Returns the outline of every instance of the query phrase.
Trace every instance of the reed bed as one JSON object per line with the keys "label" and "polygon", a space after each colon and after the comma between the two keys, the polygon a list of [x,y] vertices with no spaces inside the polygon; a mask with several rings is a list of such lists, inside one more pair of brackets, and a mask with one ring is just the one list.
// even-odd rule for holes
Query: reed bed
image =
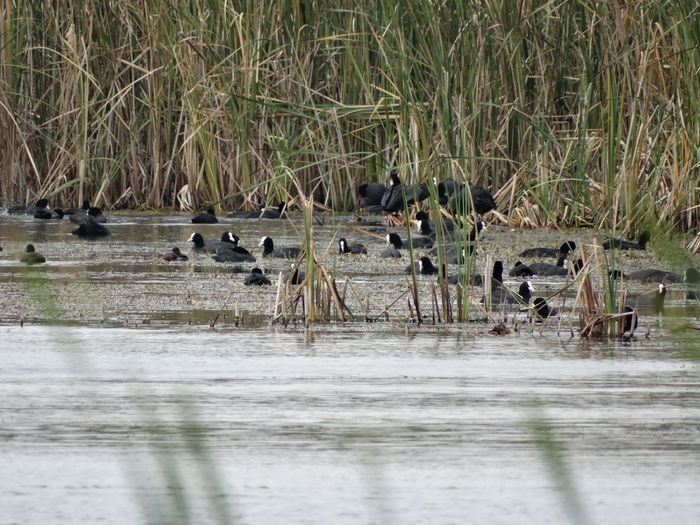
{"label": "reed bed", "polygon": [[699,182],[700,108],[700,6],[693,2],[659,1],[622,2],[486,1],[405,2],[377,1],[162,2],[145,4],[131,0],[114,3],[62,2],[48,4],[20,0],[0,6],[0,204],[28,202],[50,195],[56,205],[78,205],[85,197],[106,208],[199,208],[211,202],[226,210],[290,201],[299,191],[286,174],[293,170],[305,195],[312,194],[318,204],[339,211],[357,207],[356,185],[385,178],[390,168],[398,167],[405,183],[451,176],[492,188],[499,206],[497,218],[516,226],[567,225],[638,231],[646,221],[662,222],[676,231],[697,231],[700,208]]}

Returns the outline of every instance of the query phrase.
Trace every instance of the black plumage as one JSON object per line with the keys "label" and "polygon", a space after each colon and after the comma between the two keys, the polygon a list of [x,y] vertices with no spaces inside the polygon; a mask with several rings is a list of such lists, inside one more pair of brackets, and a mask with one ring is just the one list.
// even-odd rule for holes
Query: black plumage
{"label": "black plumage", "polygon": [[566,241],[558,248],[537,247],[524,250],[518,255],[521,257],[550,257],[552,258],[562,256],[567,256],[568,254],[576,249],[576,243],[573,241]]}
{"label": "black plumage", "polygon": [[636,250],[644,250],[651,237],[649,231],[645,230],[640,235],[638,242],[632,242],[620,239],[612,238],[605,241],[602,245],[604,249]]}
{"label": "black plumage", "polygon": [[255,267],[251,269],[251,273],[246,276],[244,280],[244,285],[246,286],[257,285],[255,286],[271,285],[270,279],[266,276],[265,276],[260,268]]}
{"label": "black plumage", "polygon": [[82,218],[82,222],[79,227],[71,232],[74,235],[85,238],[95,238],[107,236],[111,234],[110,230],[98,222],[93,215],[87,214]]}
{"label": "black plumage", "polygon": [[280,258],[295,258],[300,254],[300,249],[295,247],[287,247],[276,249],[274,247],[274,242],[271,237],[267,236],[260,241],[259,246],[263,247],[263,251],[262,254],[263,258],[271,257]]}
{"label": "black plumage", "polygon": [[214,207],[209,207],[206,211],[197,215],[191,219],[191,223],[202,224],[209,224],[218,223],[218,219],[215,214]]}

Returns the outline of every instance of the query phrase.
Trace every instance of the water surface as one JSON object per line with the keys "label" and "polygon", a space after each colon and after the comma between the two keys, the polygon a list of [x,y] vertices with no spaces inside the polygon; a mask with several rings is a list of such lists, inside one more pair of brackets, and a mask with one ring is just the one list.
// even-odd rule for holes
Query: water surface
{"label": "water surface", "polygon": [[[271,234],[280,245],[299,244],[294,225],[283,221],[232,221],[195,227],[180,215],[119,215],[109,218],[113,236],[96,242],[74,239],[69,223],[46,223],[23,217],[0,216],[0,465],[0,523],[42,524],[222,523],[270,524],[309,523],[514,523],[579,523],[625,524],[694,523],[700,521],[700,393],[697,367],[670,333],[672,317],[645,316],[633,342],[590,343],[578,341],[576,316],[564,316],[560,325],[520,324],[520,331],[502,338],[488,334],[493,322],[418,326],[402,322],[404,302],[390,309],[390,322],[333,324],[308,330],[268,325],[275,287],[252,290],[242,286],[243,275],[190,251],[186,240],[195,229],[212,239],[225,230],[235,231],[253,253],[262,234]],[[408,286],[402,269],[409,261],[380,261],[381,242],[350,231],[339,220],[314,226],[319,255],[347,292],[349,304],[362,321],[365,305],[375,318]],[[504,259],[508,269],[523,245],[558,244],[570,237],[592,241],[593,232],[525,232],[491,228],[477,263],[480,272],[488,257]],[[687,322],[697,323],[697,301],[688,301],[683,285],[671,287],[667,305]],[[333,244],[339,235],[368,244],[368,256],[338,257]],[[47,264],[28,270],[16,260],[28,241],[48,257]],[[651,253],[620,255],[617,262],[624,270],[663,264]],[[166,264],[161,255],[177,244],[191,256],[187,263]],[[258,261],[273,276],[289,267],[289,260]],[[562,286],[561,280],[533,279],[544,295]],[[553,441],[537,444],[536,423],[544,421]],[[507,324],[526,323],[526,314],[509,312]],[[423,278],[420,289],[429,290],[431,278]]]}
{"label": "water surface", "polygon": [[[700,518],[697,487],[700,482],[700,392],[696,366],[678,349],[657,342],[599,346],[534,337],[492,338],[426,334],[295,333],[273,330],[144,329],[25,326],[1,328],[4,345],[0,387],[3,400],[0,499],[5,523],[145,523],[163,517],[169,523],[178,508],[197,523],[215,522],[210,513],[223,502],[241,523],[567,523],[567,507],[532,430],[532,418],[544,418],[561,444],[578,500],[593,523],[692,523]],[[179,486],[185,490],[184,507],[172,503]],[[207,447],[204,461],[194,451],[200,443]],[[182,429],[193,423],[200,425],[194,433]],[[216,472],[222,483],[208,486]]]}

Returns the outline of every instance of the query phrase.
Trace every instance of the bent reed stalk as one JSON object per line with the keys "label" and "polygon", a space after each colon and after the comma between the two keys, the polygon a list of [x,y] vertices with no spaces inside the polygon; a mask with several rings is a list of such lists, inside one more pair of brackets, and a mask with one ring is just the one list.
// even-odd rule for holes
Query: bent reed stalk
{"label": "bent reed stalk", "polygon": [[696,230],[700,217],[700,121],[697,116],[700,105],[700,6],[693,2],[656,1],[624,2],[419,2],[397,5],[394,1],[322,2],[175,2],[150,4],[138,2],[45,4],[20,0],[0,6],[0,206],[51,196],[55,205],[79,205],[84,197],[105,208],[198,208],[212,202],[225,210],[286,201],[297,192],[287,177],[277,177],[279,153],[297,175],[304,193],[336,211],[357,207],[356,185],[383,178],[392,163],[412,167],[405,183],[449,176],[492,188],[503,219],[517,226],[557,225],[592,226],[638,230],[642,221],[661,221],[676,231]]}

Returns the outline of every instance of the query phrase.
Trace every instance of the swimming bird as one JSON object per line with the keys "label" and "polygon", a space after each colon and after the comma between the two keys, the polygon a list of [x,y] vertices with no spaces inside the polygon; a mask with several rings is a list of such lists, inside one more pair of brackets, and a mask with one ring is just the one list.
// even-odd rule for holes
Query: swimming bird
{"label": "swimming bird", "polygon": [[86,214],[83,218],[78,228],[70,232],[74,235],[85,238],[96,238],[110,235],[111,231],[97,221],[93,215]]}
{"label": "swimming bird", "polygon": [[576,243],[573,241],[566,241],[558,248],[537,247],[524,250],[518,255],[521,257],[552,257],[567,256],[568,254],[576,249]]}
{"label": "swimming bird", "polygon": [[211,257],[217,262],[254,262],[256,261],[255,257],[251,254],[246,252],[246,253],[237,252],[230,248],[222,247],[218,248],[216,254]]}
{"label": "swimming bird", "polygon": [[213,207],[209,207],[206,211],[197,215],[191,219],[192,223],[202,224],[206,224],[219,223],[217,218]]}
{"label": "swimming bird", "polygon": [[38,208],[35,212],[33,216],[36,219],[48,220],[55,219],[62,219],[64,215],[63,209],[59,208],[52,209],[46,208]]}
{"label": "swimming bird", "polygon": [[646,230],[641,233],[637,243],[614,238],[609,239],[603,243],[603,249],[612,249],[616,248],[622,250],[645,250],[646,246],[650,239],[650,234],[648,230]]}
{"label": "swimming bird", "polygon": [[[448,281],[451,284],[466,281],[467,284],[474,286],[483,286],[484,282],[484,275],[475,273],[470,274],[468,280],[466,274],[465,267],[463,266],[459,268],[459,272],[449,274]],[[503,285],[503,265],[502,261],[495,261],[492,270],[491,279],[492,287],[499,287]],[[445,266],[443,263],[441,275],[442,276],[446,273]]]}
{"label": "swimming bird", "polygon": [[12,206],[7,209],[7,215],[33,215],[39,210],[46,209],[49,203],[47,199],[43,198],[38,200],[34,205],[26,206]]}
{"label": "swimming bird", "polygon": [[530,281],[525,281],[520,284],[517,293],[512,292],[504,286],[492,286],[491,295],[491,304],[497,304],[507,303],[514,304],[522,304],[526,306],[529,304],[534,289]]}
{"label": "swimming bird", "polygon": [[438,199],[440,204],[444,206],[447,205],[450,198],[456,191],[460,189],[463,185],[452,178],[448,178],[437,184],[438,194]]}
{"label": "swimming bird", "polygon": [[284,217],[286,206],[287,208],[287,203],[281,203],[276,207],[271,208],[267,207],[263,208],[259,216],[260,219],[266,219],[275,220]]}
{"label": "swimming bird", "polygon": [[638,325],[638,316],[636,310],[628,306],[624,306],[623,312],[625,315],[623,321],[623,339],[625,335],[637,329]]}
{"label": "swimming bird", "polygon": [[93,216],[95,220],[99,223],[103,224],[108,222],[106,217],[102,211],[99,207],[92,206],[87,209],[87,214]]}
{"label": "swimming bird", "polygon": [[180,249],[177,247],[173,247],[171,251],[167,253],[163,257],[163,259],[169,262],[176,261],[184,261],[189,260],[187,256],[181,253]]}
{"label": "swimming bird", "polygon": [[[439,270],[432,262],[428,257],[424,256],[414,263],[415,273],[423,275],[434,275],[439,273]],[[411,265],[405,268],[405,273],[412,274]]]}
{"label": "swimming bird", "polygon": [[90,207],[89,202],[86,198],[83,201],[82,207],[78,208],[72,207],[64,210],[64,215],[68,215],[83,214],[87,213],[87,212]]}
{"label": "swimming bird", "polygon": [[558,315],[558,309],[549,306],[544,298],[539,297],[534,299],[533,303],[533,307],[535,312],[539,318],[544,319]]}
{"label": "swimming bird", "polygon": [[[436,233],[434,229],[434,223],[435,222],[421,219],[416,219],[416,228],[421,235],[436,239]],[[474,242],[481,232],[487,230],[484,221],[476,221],[476,223],[469,232],[469,242]],[[458,232],[453,229],[451,230],[447,229],[444,233],[444,238],[454,241],[455,238],[458,237]]]}
{"label": "swimming bird", "polygon": [[365,246],[361,244],[356,244],[348,245],[346,238],[340,238],[338,242],[339,244],[339,254],[345,254],[349,253],[354,254],[367,254],[367,250]]}
{"label": "swimming bird", "polygon": [[45,257],[41,254],[35,251],[35,247],[31,244],[26,245],[26,251],[20,258],[20,262],[31,265],[36,264],[47,262],[46,261]]}
{"label": "swimming bird", "polygon": [[[411,243],[414,249],[421,248],[430,248],[435,243],[432,239],[422,236],[411,236]],[[397,233],[390,233],[387,237],[388,244],[393,245],[397,249],[403,249],[407,246]]]}
{"label": "swimming bird", "polygon": [[221,240],[204,240],[203,236],[199,233],[195,232],[190,237],[187,242],[193,242],[193,251],[197,252],[210,253],[216,253],[219,248],[221,248]]}
{"label": "swimming bird", "polygon": [[[422,210],[416,213],[415,217],[416,225],[419,232],[420,230],[420,226],[417,221],[424,221],[427,225],[430,231],[435,232],[437,222],[430,219],[428,213]],[[453,220],[448,217],[441,217],[441,221],[443,226],[446,231],[451,232],[455,229],[455,224]]]}
{"label": "swimming bird", "polygon": [[85,223],[85,217],[89,215],[98,223],[103,224],[107,222],[106,218],[103,214],[101,209],[97,207],[89,207],[84,212],[80,212],[69,215],[69,220],[74,223],[79,225]]}
{"label": "swimming bird", "polygon": [[259,286],[266,285],[271,285],[271,281],[268,277],[264,275],[261,269],[257,267],[251,268],[251,273],[246,276],[244,280],[244,285],[246,286],[255,285]]}
{"label": "swimming bird", "polygon": [[293,266],[291,270],[282,274],[282,283],[286,284],[289,282],[294,285],[298,285],[304,282],[306,276],[304,271],[300,270],[299,266]]}
{"label": "swimming bird", "polygon": [[526,277],[533,276],[534,272],[526,265],[520,261],[517,261],[514,266],[509,272],[509,276],[514,277]]}
{"label": "swimming bird", "polygon": [[566,267],[566,259],[564,256],[560,256],[555,265],[542,262],[538,262],[528,265],[529,269],[533,272],[533,275],[544,276],[565,276],[569,273]]}
{"label": "swimming bird", "polygon": [[[494,263],[491,276],[492,282],[492,286],[503,286],[503,271],[504,269],[503,262],[497,259]],[[483,284],[483,276],[481,280]]]}
{"label": "swimming bird", "polygon": [[400,250],[402,248],[403,244],[400,237],[397,234],[393,233],[386,236],[387,242],[387,248],[380,253],[380,257],[385,258],[401,258],[402,256]]}
{"label": "swimming bird", "polygon": [[300,254],[300,249],[295,247],[287,247],[276,249],[274,247],[274,243],[271,237],[265,236],[260,240],[259,246],[263,247],[263,251],[262,254],[263,258],[271,257],[280,258],[295,258]]}
{"label": "swimming bird", "polygon": [[573,262],[572,267],[573,274],[576,276],[577,275],[582,271],[584,267],[584,263],[583,259],[579,258]]}
{"label": "swimming bird", "polygon": [[256,260],[254,256],[246,249],[238,245],[240,238],[235,234],[227,231],[223,232],[220,240],[220,244],[213,259],[218,262],[255,262]]}

